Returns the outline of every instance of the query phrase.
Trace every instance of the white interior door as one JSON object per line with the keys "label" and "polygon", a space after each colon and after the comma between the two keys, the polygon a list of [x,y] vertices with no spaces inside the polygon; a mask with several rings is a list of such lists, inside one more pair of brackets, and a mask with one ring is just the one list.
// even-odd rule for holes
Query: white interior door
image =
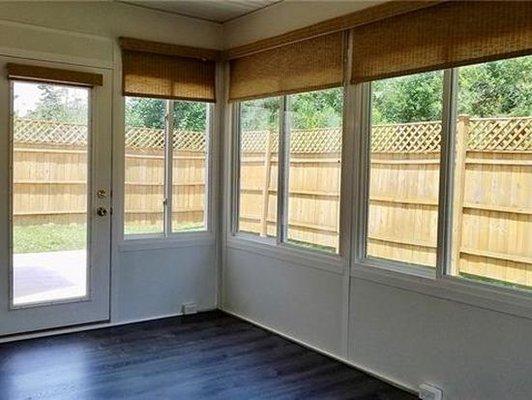
{"label": "white interior door", "polygon": [[[0,205],[0,336],[107,320],[109,319],[110,261],[111,117],[111,89],[110,71],[37,63],[44,66],[100,73],[104,76],[103,86],[87,87],[73,85],[8,79],[3,75],[0,86]],[[0,58],[0,70],[5,72],[5,63],[12,62],[28,64],[33,62]]]}

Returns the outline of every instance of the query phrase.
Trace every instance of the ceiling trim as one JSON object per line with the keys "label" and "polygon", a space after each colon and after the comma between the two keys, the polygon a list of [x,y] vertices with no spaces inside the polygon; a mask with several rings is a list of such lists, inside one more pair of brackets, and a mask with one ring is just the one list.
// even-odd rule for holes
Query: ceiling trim
{"label": "ceiling trim", "polygon": [[225,51],[225,58],[230,59],[242,57],[255,53],[320,36],[349,29],[386,18],[433,6],[442,2],[451,0],[431,0],[429,1],[392,1],[371,7],[366,8],[344,15],[323,21],[275,36],[258,40],[254,42],[231,48]]}
{"label": "ceiling trim", "polygon": [[264,5],[259,8],[252,10],[246,12],[240,15],[226,19],[222,21],[217,20],[209,18],[197,16],[181,12],[173,11],[153,6],[142,4],[135,3],[125,0],[115,0],[119,3],[125,4],[127,5],[145,9],[183,17],[195,19],[218,24],[221,25],[238,19],[244,17],[272,6],[280,3],[285,0],[277,0],[269,4]]}
{"label": "ceiling trim", "polygon": [[224,23],[216,20],[203,17],[194,16],[189,14],[172,11],[142,4],[134,3],[128,1],[122,0],[118,0],[116,2],[135,7],[164,13],[194,19],[214,23],[221,25]]}

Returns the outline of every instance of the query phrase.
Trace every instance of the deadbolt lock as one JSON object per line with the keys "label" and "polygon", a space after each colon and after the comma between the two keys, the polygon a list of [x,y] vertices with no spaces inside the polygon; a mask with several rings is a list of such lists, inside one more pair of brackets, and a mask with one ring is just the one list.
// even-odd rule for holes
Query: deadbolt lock
{"label": "deadbolt lock", "polygon": [[107,191],[105,189],[102,189],[98,190],[96,194],[99,199],[103,199],[107,198]]}

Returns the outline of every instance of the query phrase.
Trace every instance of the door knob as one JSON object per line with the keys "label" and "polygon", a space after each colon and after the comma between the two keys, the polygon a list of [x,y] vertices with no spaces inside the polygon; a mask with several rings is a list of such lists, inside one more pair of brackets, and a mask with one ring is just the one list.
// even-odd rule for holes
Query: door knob
{"label": "door knob", "polygon": [[104,207],[98,207],[96,211],[97,215],[101,217],[103,217],[107,216],[108,212],[108,210]]}

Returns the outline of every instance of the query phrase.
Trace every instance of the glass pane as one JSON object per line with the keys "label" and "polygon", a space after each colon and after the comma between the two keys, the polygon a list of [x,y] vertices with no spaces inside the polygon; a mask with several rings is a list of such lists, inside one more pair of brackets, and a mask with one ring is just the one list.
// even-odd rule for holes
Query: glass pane
{"label": "glass pane", "polygon": [[249,101],[241,102],[240,125],[240,167],[239,230],[263,236],[276,236],[277,200],[277,177],[278,155],[279,123],[280,97]]}
{"label": "glass pane", "polygon": [[369,202],[367,234],[367,256],[431,267],[435,267],[436,259],[439,180],[439,171],[443,86],[443,72],[438,71],[376,81],[372,83]]}
{"label": "glass pane", "polygon": [[164,203],[165,194],[164,190],[165,168],[165,122],[166,104],[164,100],[144,98],[135,98],[127,97],[125,111],[125,203],[124,230],[125,234],[140,234],[163,233],[164,227]]}
{"label": "glass pane", "polygon": [[13,304],[19,305],[83,297],[87,294],[87,201],[88,155],[88,115],[89,89],[38,83],[14,82],[13,158]]}
{"label": "glass pane", "polygon": [[176,232],[206,230],[206,193],[208,137],[208,115],[209,107],[208,103],[177,101],[174,104],[173,163],[172,177],[173,183],[172,210],[172,230]]}
{"label": "glass pane", "polygon": [[342,128],[343,102],[343,89],[336,88],[328,90],[311,92],[288,96],[289,111],[289,162],[288,185],[288,219],[287,238],[290,243],[317,250],[338,253],[339,247],[340,187],[341,175]]}
{"label": "glass pane", "polygon": [[501,284],[507,286],[532,287],[532,88],[532,56],[528,56],[459,68],[458,117],[456,128],[456,145],[454,179],[452,274],[467,278]]}

